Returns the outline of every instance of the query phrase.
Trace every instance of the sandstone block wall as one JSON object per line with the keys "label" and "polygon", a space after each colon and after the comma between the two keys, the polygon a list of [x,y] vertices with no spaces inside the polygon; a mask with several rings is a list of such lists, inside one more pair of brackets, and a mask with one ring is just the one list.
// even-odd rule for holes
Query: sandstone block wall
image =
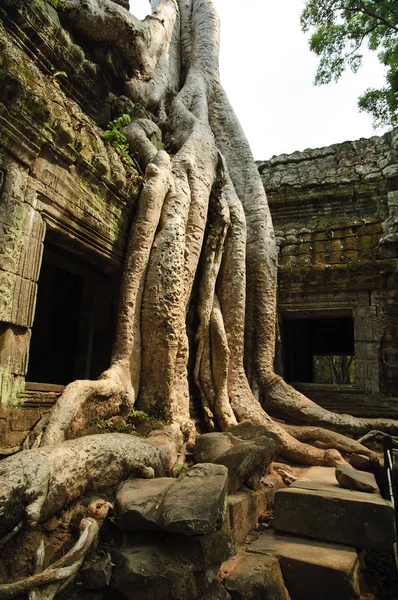
{"label": "sandstone block wall", "polygon": [[[61,24],[56,11],[48,4],[9,0],[6,11],[0,6],[0,342],[0,448],[18,444],[32,425],[55,400],[59,392],[59,386],[52,389],[25,389],[25,376],[28,368],[31,331],[35,314],[38,280],[42,263],[43,247],[49,242],[52,248],[71,257],[78,267],[81,261],[87,271],[92,269],[96,278],[97,310],[107,311],[107,302],[117,302],[117,281],[122,266],[129,224],[140,184],[140,178],[136,169],[124,164],[110,145],[104,145],[98,125],[104,128],[114,115],[111,88],[118,85],[122,67],[118,58],[107,55],[108,64],[100,69],[88,49],[82,48]],[[59,314],[60,323],[65,315]],[[57,75],[61,71],[67,75]]]}
{"label": "sandstone block wall", "polygon": [[396,328],[398,305],[398,221],[397,217],[398,177],[398,130],[385,135],[271,158],[258,164],[269,202],[279,246],[279,309],[282,321],[288,318],[331,318],[342,315],[353,317],[354,323],[356,370],[356,382],[352,389],[308,384],[298,386],[315,400],[333,409],[347,412],[398,415],[398,332]]}

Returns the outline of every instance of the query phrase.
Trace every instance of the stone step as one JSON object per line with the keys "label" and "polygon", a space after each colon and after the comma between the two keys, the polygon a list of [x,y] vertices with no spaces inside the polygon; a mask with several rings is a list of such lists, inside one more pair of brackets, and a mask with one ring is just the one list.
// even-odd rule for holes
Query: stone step
{"label": "stone step", "polygon": [[[359,560],[355,548],[284,534],[279,534],[271,530],[260,534],[259,538],[247,548],[248,564],[256,560],[261,569],[269,568],[270,557],[278,558],[284,582],[292,600],[354,600],[359,598]],[[241,566],[240,571],[245,569]]]}
{"label": "stone step", "polygon": [[228,496],[228,507],[224,529],[227,531],[232,531],[235,539],[237,543],[242,542],[247,534],[257,526],[259,517],[263,513],[273,504],[274,497],[277,490],[282,485],[280,478],[273,476],[267,476],[266,480],[273,487],[263,488],[256,491],[248,490],[237,492]]}
{"label": "stone step", "polygon": [[377,493],[369,493],[344,489],[340,487],[335,479],[334,469],[327,467],[310,467],[305,475],[288,488],[279,491],[275,494],[274,517],[274,526],[276,530],[308,537],[345,544],[359,548],[369,548],[379,550],[390,550],[395,540],[394,519],[394,511],[391,503],[384,499]]}
{"label": "stone step", "polygon": [[228,560],[234,553],[234,545],[231,536],[221,531],[204,535],[188,536],[176,534],[147,533],[137,540],[129,539],[123,547],[110,549],[113,565],[110,587],[120,593],[128,600],[187,600],[192,598],[203,600],[228,599],[229,597],[217,579],[217,573],[222,562]]}
{"label": "stone step", "polygon": [[[224,585],[232,600],[292,600],[286,588],[283,578],[278,558],[272,555],[266,555],[243,553],[233,565],[225,567],[231,570],[224,579]],[[311,600],[309,596],[307,600]]]}

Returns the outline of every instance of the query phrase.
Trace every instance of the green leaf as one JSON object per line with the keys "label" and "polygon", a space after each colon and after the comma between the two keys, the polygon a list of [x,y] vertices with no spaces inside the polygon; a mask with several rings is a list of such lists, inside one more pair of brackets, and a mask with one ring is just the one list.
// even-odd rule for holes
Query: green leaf
{"label": "green leaf", "polygon": [[356,73],[362,64],[362,55],[361,48],[365,45],[372,51],[378,52],[378,59],[386,68],[386,86],[378,90],[368,90],[359,98],[359,107],[372,115],[375,125],[396,125],[398,118],[398,9],[396,1],[360,0],[307,0],[300,18],[302,31],[310,33],[309,43],[310,49],[320,58],[315,80],[315,85],[322,85],[338,80],[345,70],[349,69]]}

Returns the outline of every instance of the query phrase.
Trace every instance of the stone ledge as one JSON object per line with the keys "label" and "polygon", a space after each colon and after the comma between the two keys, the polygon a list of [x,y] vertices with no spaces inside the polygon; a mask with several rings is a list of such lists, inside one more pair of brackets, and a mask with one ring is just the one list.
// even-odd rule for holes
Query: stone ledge
{"label": "stone ledge", "polygon": [[347,490],[340,487],[335,480],[334,469],[326,467],[310,467],[304,476],[287,489],[280,490],[275,494],[274,517],[274,526],[277,531],[348,545],[357,548],[369,548],[379,550],[391,550],[395,541],[395,519],[393,505],[376,494]]}

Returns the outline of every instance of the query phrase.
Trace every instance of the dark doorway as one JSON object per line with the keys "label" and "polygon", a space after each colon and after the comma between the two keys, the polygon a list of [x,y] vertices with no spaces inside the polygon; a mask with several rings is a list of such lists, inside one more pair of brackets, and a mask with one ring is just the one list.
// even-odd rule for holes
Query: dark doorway
{"label": "dark doorway", "polygon": [[323,383],[353,383],[355,367],[354,346],[354,335],[353,318],[337,318],[288,319],[283,321],[283,351],[284,375],[286,380],[290,382]]}
{"label": "dark doorway", "polygon": [[81,259],[52,246],[45,245],[39,280],[35,316],[32,332],[29,363],[26,380],[30,382],[65,385],[76,379],[96,378],[109,364],[115,329],[117,305],[117,286],[114,281]]}
{"label": "dark doorway", "polygon": [[27,381],[52,383],[65,385],[73,379],[75,368],[75,361],[77,353],[81,303],[83,290],[83,279],[43,259],[38,286],[38,292],[34,323],[30,347],[30,356]]}

